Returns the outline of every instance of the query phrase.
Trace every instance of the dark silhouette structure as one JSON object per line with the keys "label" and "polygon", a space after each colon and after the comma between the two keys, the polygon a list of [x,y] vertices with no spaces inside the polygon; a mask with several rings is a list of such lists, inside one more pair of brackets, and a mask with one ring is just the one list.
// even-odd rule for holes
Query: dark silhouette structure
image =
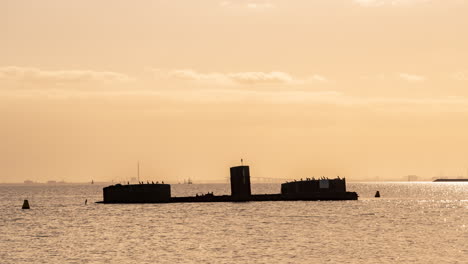
{"label": "dark silhouette structure", "polygon": [[30,209],[30,206],[28,200],[24,200],[22,207],[22,209]]}
{"label": "dark silhouette structure", "polygon": [[435,182],[468,182],[468,179],[437,179],[435,180],[433,181]]}
{"label": "dark silhouette structure", "polygon": [[103,188],[104,200],[105,203],[153,203],[170,202],[171,198],[171,192],[169,184],[141,184],[127,185],[115,184],[117,185],[110,186]]}
{"label": "dark silhouette structure", "polygon": [[236,167],[231,167],[230,170],[231,195],[231,198],[236,201],[249,201],[251,198],[251,194],[250,173],[249,166],[238,166]]}
{"label": "dark silhouette structure", "polygon": [[326,200],[357,200],[358,196],[356,192],[346,192],[346,180],[343,178],[330,179],[322,177],[321,179],[309,179],[298,181],[283,183],[281,186],[281,193],[277,194],[251,194],[250,173],[249,166],[243,166],[230,167],[231,195],[227,195],[217,196],[210,192],[206,194],[186,197],[171,197],[170,184],[146,184],[142,183],[133,185],[124,185],[118,184],[103,188],[104,198],[103,203],[172,203],[195,202],[236,202],[259,201],[284,201],[307,200],[311,201]]}
{"label": "dark silhouette structure", "polygon": [[333,179],[323,178],[321,179],[308,179],[304,180],[285,183],[281,185],[281,192],[283,199],[288,200],[353,200],[357,199],[357,194],[353,192],[346,192],[346,179],[337,178]]}

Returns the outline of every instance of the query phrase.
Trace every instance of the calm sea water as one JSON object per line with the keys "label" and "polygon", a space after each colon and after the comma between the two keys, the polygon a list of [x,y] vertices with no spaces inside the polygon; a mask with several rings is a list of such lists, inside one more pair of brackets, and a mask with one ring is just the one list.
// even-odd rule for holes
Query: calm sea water
{"label": "calm sea water", "polygon": [[[102,186],[96,185],[37,186],[9,185],[0,185],[0,263],[326,263],[468,263],[468,183],[348,183],[348,190],[359,192],[360,201],[314,202],[278,202],[157,204],[107,205],[93,203],[102,200]],[[229,194],[229,185],[202,185],[171,185],[174,196],[193,195],[198,192],[212,191],[216,194]],[[253,193],[279,193],[280,184],[253,184]],[[31,210],[20,210],[24,198],[30,199]],[[372,198],[376,190],[380,191],[382,198]],[[89,205],[83,205],[86,198]]]}

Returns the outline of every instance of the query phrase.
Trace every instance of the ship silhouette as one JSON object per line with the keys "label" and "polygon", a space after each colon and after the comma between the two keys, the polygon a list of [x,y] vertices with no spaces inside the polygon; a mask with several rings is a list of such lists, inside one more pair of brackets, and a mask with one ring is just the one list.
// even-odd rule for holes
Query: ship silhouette
{"label": "ship silhouette", "polygon": [[[230,175],[231,195],[215,195],[211,192],[199,195],[184,197],[171,197],[171,184],[157,183],[151,183],[129,184],[125,185],[119,184],[113,185],[103,188],[103,193],[104,199],[101,203],[167,203],[222,202],[239,202],[262,201],[296,201],[347,200],[357,200],[359,195],[355,192],[346,192],[346,179],[338,177],[333,179],[322,177],[318,179],[310,178],[303,180],[287,182],[281,184],[281,193],[277,194],[251,194],[250,171],[249,166],[243,166],[230,167]],[[190,184],[187,180],[187,184]]]}

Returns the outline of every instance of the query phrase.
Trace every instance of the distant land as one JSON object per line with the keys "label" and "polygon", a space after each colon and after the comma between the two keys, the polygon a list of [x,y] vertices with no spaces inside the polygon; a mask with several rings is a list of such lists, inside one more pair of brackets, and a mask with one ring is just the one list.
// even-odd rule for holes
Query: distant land
{"label": "distant land", "polygon": [[468,182],[468,179],[465,179],[461,178],[459,179],[437,179],[433,181],[435,182]]}
{"label": "distant land", "polygon": [[[403,176],[397,178],[387,178],[377,176],[371,177],[347,177],[349,182],[468,182],[468,177],[458,176],[442,176],[434,177],[411,175]],[[79,181],[49,180],[37,181],[28,179],[21,182],[0,182],[1,185],[8,184],[41,185],[54,185],[97,184],[97,185],[122,183],[123,184],[137,184],[138,182],[136,177],[131,177],[127,179],[99,180]],[[265,183],[279,183],[292,179],[267,177],[252,177],[252,183],[258,184]],[[196,179],[192,181],[189,178],[189,182],[195,184],[224,184],[229,182],[225,179]],[[177,179],[173,180],[167,180],[164,182],[171,184],[189,184],[185,179]],[[141,179],[142,182],[158,182],[154,179],[145,179]]]}

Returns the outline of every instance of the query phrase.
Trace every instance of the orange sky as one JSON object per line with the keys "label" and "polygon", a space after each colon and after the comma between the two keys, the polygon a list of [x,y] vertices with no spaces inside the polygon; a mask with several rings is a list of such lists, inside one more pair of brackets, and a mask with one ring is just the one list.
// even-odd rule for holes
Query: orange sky
{"label": "orange sky", "polygon": [[369,179],[400,179],[409,173],[425,177],[466,175],[468,166],[468,0],[334,0],[206,1],[41,0],[6,0],[0,3],[0,182],[18,182],[28,179],[34,180],[97,181],[126,179],[134,175],[136,161],[141,160],[143,178],[176,182],[185,179],[226,181],[229,166],[237,165],[241,157],[250,164],[253,177],[292,178],[340,175],[352,180]]}

